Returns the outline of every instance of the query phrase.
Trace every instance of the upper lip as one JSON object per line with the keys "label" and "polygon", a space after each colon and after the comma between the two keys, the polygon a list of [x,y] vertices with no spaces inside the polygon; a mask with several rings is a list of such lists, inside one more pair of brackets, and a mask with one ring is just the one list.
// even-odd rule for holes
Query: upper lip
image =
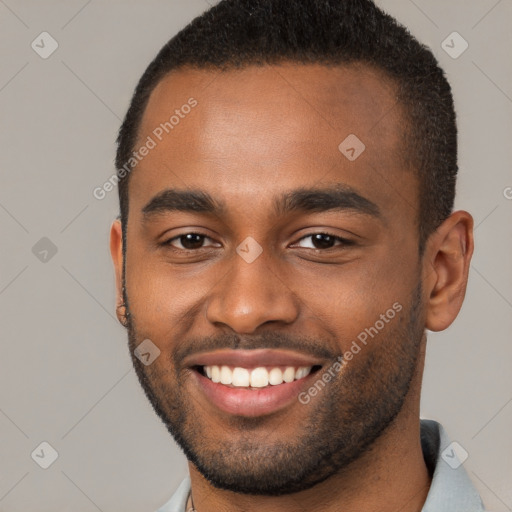
{"label": "upper lip", "polygon": [[278,366],[309,366],[322,365],[323,361],[308,355],[302,354],[294,351],[278,349],[252,349],[248,350],[240,349],[233,350],[225,349],[212,352],[207,352],[195,354],[186,358],[184,362],[187,366],[201,366],[224,365],[239,367]]}

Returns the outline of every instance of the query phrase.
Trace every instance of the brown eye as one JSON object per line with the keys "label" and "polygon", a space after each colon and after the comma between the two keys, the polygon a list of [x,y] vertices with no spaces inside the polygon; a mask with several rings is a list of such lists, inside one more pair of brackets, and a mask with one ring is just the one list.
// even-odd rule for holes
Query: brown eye
{"label": "brown eye", "polygon": [[198,233],[185,233],[167,241],[162,245],[169,246],[175,249],[182,250],[195,250],[203,248],[208,246],[203,245],[206,240],[210,240],[210,238],[205,235]]}
{"label": "brown eye", "polygon": [[307,245],[299,245],[302,247],[320,250],[327,250],[332,248],[337,245],[343,247],[343,246],[352,245],[353,243],[352,241],[327,233],[314,233],[301,238],[300,242],[310,238],[311,242]]}
{"label": "brown eye", "polygon": [[182,245],[186,249],[196,249],[201,247],[204,242],[205,237],[202,235],[194,233],[188,233],[190,234],[180,235],[179,239]]}
{"label": "brown eye", "polygon": [[322,249],[331,248],[334,244],[336,242],[335,238],[330,235],[321,233],[320,234],[316,234],[311,237],[313,245],[318,249]]}

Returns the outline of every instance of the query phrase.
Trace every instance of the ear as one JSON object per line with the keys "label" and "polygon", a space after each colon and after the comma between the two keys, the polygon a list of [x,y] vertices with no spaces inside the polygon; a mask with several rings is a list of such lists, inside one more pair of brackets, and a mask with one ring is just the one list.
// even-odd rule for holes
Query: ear
{"label": "ear", "polygon": [[122,280],[123,264],[122,228],[121,221],[117,219],[111,224],[110,237],[110,251],[114,267],[116,286],[116,314],[119,321],[122,325],[126,327],[126,308],[123,297],[123,284]]}
{"label": "ear", "polygon": [[467,285],[470,263],[474,248],[473,229],[473,218],[467,211],[457,211],[444,221],[429,239],[425,250],[423,272],[424,291],[426,296],[426,328],[432,331],[440,331],[446,329],[455,319],[459,312],[463,302]]}

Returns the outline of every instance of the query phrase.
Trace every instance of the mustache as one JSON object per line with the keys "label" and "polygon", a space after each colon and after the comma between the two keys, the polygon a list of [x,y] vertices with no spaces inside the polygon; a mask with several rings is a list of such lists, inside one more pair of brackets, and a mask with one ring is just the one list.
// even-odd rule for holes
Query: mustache
{"label": "mustache", "polygon": [[248,336],[242,336],[235,333],[223,333],[223,334],[192,338],[177,344],[172,355],[173,362],[178,367],[182,366],[183,360],[192,354],[227,349],[235,350],[240,349],[246,350],[267,348],[268,349],[275,349],[292,350],[317,358],[334,359],[341,355],[341,351],[336,353],[330,350],[326,342],[315,337],[309,337],[301,336],[280,332],[265,332],[260,334]]}

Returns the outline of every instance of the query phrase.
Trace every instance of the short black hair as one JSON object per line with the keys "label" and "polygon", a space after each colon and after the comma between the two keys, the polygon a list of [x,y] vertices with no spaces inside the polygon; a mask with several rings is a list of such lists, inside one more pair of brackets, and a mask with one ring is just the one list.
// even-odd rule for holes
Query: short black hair
{"label": "short black hair", "polygon": [[119,183],[120,216],[123,227],[123,249],[126,244],[126,224],[128,216],[128,186],[130,173],[119,173],[132,156],[143,114],[151,93],[164,76],[171,71],[186,67],[226,71],[253,65],[259,66],[283,63],[338,65],[362,63],[382,71],[394,85],[397,99],[405,113],[404,136],[406,143],[404,158],[417,174],[419,185],[418,225],[419,251],[422,255],[427,237],[452,213],[457,171],[457,136],[456,117],[450,85],[429,48],[416,40],[407,29],[369,0],[222,0],[190,23],[164,45],[139,80],[117,138],[116,165]]}

